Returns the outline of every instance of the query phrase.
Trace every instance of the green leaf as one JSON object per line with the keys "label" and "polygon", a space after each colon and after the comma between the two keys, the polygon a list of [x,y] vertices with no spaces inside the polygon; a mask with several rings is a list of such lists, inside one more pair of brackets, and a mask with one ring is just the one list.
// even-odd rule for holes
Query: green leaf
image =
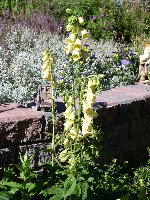
{"label": "green leaf", "polygon": [[60,200],[64,198],[63,195],[63,193],[59,193],[61,194],[57,194],[50,198],[49,200]]}
{"label": "green leaf", "polygon": [[28,192],[29,192],[33,189],[35,189],[33,188],[37,185],[34,183],[27,183],[25,187],[26,188],[28,188]]}
{"label": "green leaf", "polygon": [[129,193],[119,199],[120,200],[129,200],[130,198],[130,194]]}
{"label": "green leaf", "polygon": [[79,183],[77,184],[76,185],[75,192],[78,198],[79,197],[81,196],[81,184]]}
{"label": "green leaf", "polygon": [[59,187],[54,186],[50,188],[48,188],[46,189],[41,191],[40,194],[44,194],[42,195],[45,196],[45,197],[51,194],[62,194],[63,193],[63,189]]}
{"label": "green leaf", "polygon": [[13,188],[21,188],[22,186],[23,185],[16,182],[2,182],[3,185],[12,187]]}
{"label": "green leaf", "polygon": [[8,192],[3,191],[5,192],[0,192],[0,200],[8,200],[12,197],[11,196]]}
{"label": "green leaf", "polygon": [[90,182],[91,182],[95,179],[93,177],[89,177],[87,181]]}
{"label": "green leaf", "polygon": [[76,180],[74,176],[71,176],[67,178],[64,184],[64,199],[66,199],[66,197],[71,196],[69,195],[73,194],[74,190],[75,192],[76,184]]}
{"label": "green leaf", "polygon": [[139,200],[145,200],[146,198],[146,188],[145,187],[141,187],[140,190],[139,196]]}
{"label": "green leaf", "polygon": [[87,182],[85,182],[81,184],[82,196],[82,200],[86,199],[87,197],[87,190],[89,186]]}

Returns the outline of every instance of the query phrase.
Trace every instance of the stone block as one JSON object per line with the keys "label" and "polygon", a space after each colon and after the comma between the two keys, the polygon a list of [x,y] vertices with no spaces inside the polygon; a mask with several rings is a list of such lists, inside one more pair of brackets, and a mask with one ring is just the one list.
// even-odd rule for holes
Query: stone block
{"label": "stone block", "polygon": [[139,118],[135,120],[132,120],[130,123],[129,138],[135,138],[141,135],[146,135],[144,134],[150,133],[150,124],[149,126],[150,120],[150,116],[148,115],[146,116],[144,116]]}
{"label": "stone block", "polygon": [[118,123],[121,122],[130,120],[135,119],[140,117],[142,109],[142,100],[138,100],[140,101],[135,101],[124,104],[120,104],[120,105],[118,109],[117,118]]}
{"label": "stone block", "polygon": [[142,115],[145,115],[150,114],[150,97],[146,97],[148,98],[143,99],[142,104]]}
{"label": "stone block", "polygon": [[3,167],[16,162],[17,156],[17,151],[15,146],[13,146],[9,147],[0,149],[0,167]]}
{"label": "stone block", "polygon": [[51,159],[51,152],[48,150],[50,145],[50,142],[44,143],[41,142],[41,143],[27,145],[19,146],[18,149],[18,160],[20,160],[19,155],[20,153],[23,156],[27,150],[29,156],[33,156],[33,160],[31,164],[32,169],[33,168],[37,168],[41,166],[41,164],[46,163],[44,162],[49,162]]}
{"label": "stone block", "polygon": [[97,118],[94,119],[94,122],[95,126],[99,128],[104,127],[110,126],[116,124],[117,118],[117,116],[118,106],[114,106],[105,108],[106,107],[98,108],[98,105],[96,104],[95,103],[94,108],[95,108],[98,115]]}
{"label": "stone block", "polygon": [[28,108],[20,107],[19,105],[15,104],[8,104],[4,105],[1,105],[0,108],[0,147],[14,144],[23,143],[29,141],[41,140],[41,136],[45,128],[44,125],[45,125],[44,121],[45,121],[43,114],[39,112],[35,112]]}
{"label": "stone block", "polygon": [[104,152],[110,151],[113,150],[111,151],[116,151],[119,145],[121,144],[125,144],[128,139],[129,123],[127,122],[123,122],[125,123],[122,123],[102,129],[103,133],[103,142]]}
{"label": "stone block", "polygon": [[123,144],[120,144],[117,149],[118,153],[118,159],[119,157],[121,161],[122,159],[123,157],[125,161],[126,160],[127,160],[131,162],[139,165],[141,163],[147,161],[148,157],[148,152],[147,150],[149,146],[150,148],[150,131],[148,134],[142,135],[136,138],[131,139],[127,141]]}

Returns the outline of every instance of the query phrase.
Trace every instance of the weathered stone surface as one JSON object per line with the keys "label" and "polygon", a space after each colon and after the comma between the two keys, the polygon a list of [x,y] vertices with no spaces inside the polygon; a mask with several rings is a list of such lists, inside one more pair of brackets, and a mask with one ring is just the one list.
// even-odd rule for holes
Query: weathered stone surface
{"label": "weathered stone surface", "polygon": [[[94,106],[99,115],[94,121],[95,125],[102,129],[103,133],[104,155],[102,159],[105,161],[115,158],[120,158],[120,160],[131,155],[135,156],[137,160],[142,160],[142,155],[145,156],[147,152],[147,147],[150,146],[150,128],[149,124],[150,120],[150,85],[137,84],[128,86],[115,88],[109,91],[104,91],[97,97],[97,101]],[[34,154],[34,160],[32,166],[37,168],[42,163],[50,160],[50,153],[45,151],[48,147],[52,137],[48,135],[44,132],[52,132],[51,112],[33,111],[32,109],[20,107],[16,104],[6,104],[4,105],[0,105],[0,150],[1,148],[0,159],[5,160],[11,153],[12,157],[9,162],[12,162],[19,158],[19,152],[23,152],[27,149],[31,155]],[[63,124],[64,118],[62,114],[65,110],[65,106],[61,98],[56,102],[56,109],[58,113],[58,118],[56,126],[55,133],[60,134],[63,130]],[[10,148],[11,146],[18,147],[17,154],[14,149]],[[4,165],[2,160],[0,163],[0,168]]]}
{"label": "weathered stone surface", "polygon": [[142,135],[139,137],[134,138],[129,140],[125,142],[127,143],[121,144],[119,145],[117,149],[117,157],[120,158],[121,161],[123,157],[125,159],[123,160],[128,160],[132,162],[133,163],[135,162],[139,164],[141,162],[145,161],[148,157],[148,153],[147,148],[150,147],[150,131],[148,134]]}
{"label": "weathered stone surface", "polygon": [[20,143],[28,141],[38,140],[41,139],[41,136],[44,130],[44,120],[43,115],[39,112],[35,112],[30,109],[26,108],[20,107],[16,104],[9,104],[5,105],[1,105],[0,108],[0,146],[5,146],[13,144]]}
{"label": "weathered stone surface", "polygon": [[123,123],[122,123],[102,129],[103,131],[103,139],[104,151],[116,151],[118,146],[118,145],[123,144],[125,144],[128,138],[128,132],[129,126],[129,122],[125,122]]}
{"label": "weathered stone surface", "polygon": [[94,123],[97,127],[102,128],[100,127],[105,127],[110,126],[116,124],[117,120],[117,116],[118,108],[119,106],[105,107],[100,108],[98,103],[97,102],[94,106],[94,107],[96,110],[98,115],[97,118],[94,119]]}
{"label": "weathered stone surface", "polygon": [[0,166],[3,167],[11,163],[15,163],[17,159],[16,157],[17,153],[16,148],[15,146],[13,146],[9,147],[0,149]]}
{"label": "weathered stone surface", "polygon": [[[48,150],[50,146],[50,141],[48,144],[48,142],[46,143],[40,143],[29,145],[19,146],[19,150],[18,154],[19,155],[20,152],[22,156],[23,155],[24,155],[27,150],[29,156],[33,156],[33,160],[31,166],[32,168],[36,168],[42,166],[40,165],[44,163],[45,162],[49,162],[51,159],[51,154],[49,150]],[[19,160],[19,156],[18,156],[18,160]]]}
{"label": "weathered stone surface", "polygon": [[[143,135],[143,136],[148,133],[150,133],[150,124],[149,126],[150,122],[150,115],[142,117],[141,117],[138,119],[134,120],[130,122],[130,127],[129,134],[130,138],[135,138],[141,135]],[[150,143],[149,144],[150,146]]]}
{"label": "weathered stone surface", "polygon": [[142,115],[145,115],[150,114],[150,97],[146,98],[142,101]]}
{"label": "weathered stone surface", "polygon": [[129,120],[138,118],[139,116],[140,118],[142,107],[142,100],[137,101],[130,102],[127,104],[121,104],[118,109],[117,117],[117,121],[120,122]]}

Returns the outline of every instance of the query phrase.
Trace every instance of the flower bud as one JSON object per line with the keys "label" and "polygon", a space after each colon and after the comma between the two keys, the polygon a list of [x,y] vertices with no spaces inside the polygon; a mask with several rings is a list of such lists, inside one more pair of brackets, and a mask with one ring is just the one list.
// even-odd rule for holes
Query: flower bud
{"label": "flower bud", "polygon": [[64,147],[67,148],[68,148],[69,140],[66,138],[64,141]]}
{"label": "flower bud", "polygon": [[73,25],[69,24],[66,26],[66,31],[68,31],[68,32],[72,30],[73,29]]}
{"label": "flower bud", "polygon": [[84,25],[84,19],[81,17],[78,18],[79,24]]}
{"label": "flower bud", "polygon": [[42,59],[44,63],[45,62],[49,59],[49,54],[47,52],[43,57]]}
{"label": "flower bud", "polygon": [[66,10],[67,15],[68,14],[72,14],[73,13],[72,9],[68,8]]}

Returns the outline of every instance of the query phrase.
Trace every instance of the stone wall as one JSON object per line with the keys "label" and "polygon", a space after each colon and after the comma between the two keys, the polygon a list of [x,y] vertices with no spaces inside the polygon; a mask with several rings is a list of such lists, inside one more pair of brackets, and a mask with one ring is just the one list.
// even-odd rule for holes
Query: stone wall
{"label": "stone wall", "polygon": [[[141,162],[147,157],[147,149],[150,145],[150,86],[148,85],[137,84],[128,86],[119,87],[108,91],[104,91],[97,97],[97,101],[94,106],[97,111],[98,115],[94,122],[98,129],[101,129],[103,134],[104,155],[102,156],[102,160],[107,161],[111,160],[113,158],[117,158],[120,160],[126,159]],[[19,154],[28,150],[30,155],[34,155],[34,159],[32,165],[34,167],[38,167],[42,162],[50,160],[50,154],[47,150],[51,141],[51,137],[46,132],[51,131],[51,123],[47,120],[52,117],[50,112],[34,111],[32,109],[23,107],[13,103],[13,104],[0,105],[0,168],[2,168],[10,163],[15,163],[19,162]],[[64,120],[62,114],[65,109],[64,105],[61,101],[57,101],[58,114],[57,132],[61,135],[63,120]]]}

